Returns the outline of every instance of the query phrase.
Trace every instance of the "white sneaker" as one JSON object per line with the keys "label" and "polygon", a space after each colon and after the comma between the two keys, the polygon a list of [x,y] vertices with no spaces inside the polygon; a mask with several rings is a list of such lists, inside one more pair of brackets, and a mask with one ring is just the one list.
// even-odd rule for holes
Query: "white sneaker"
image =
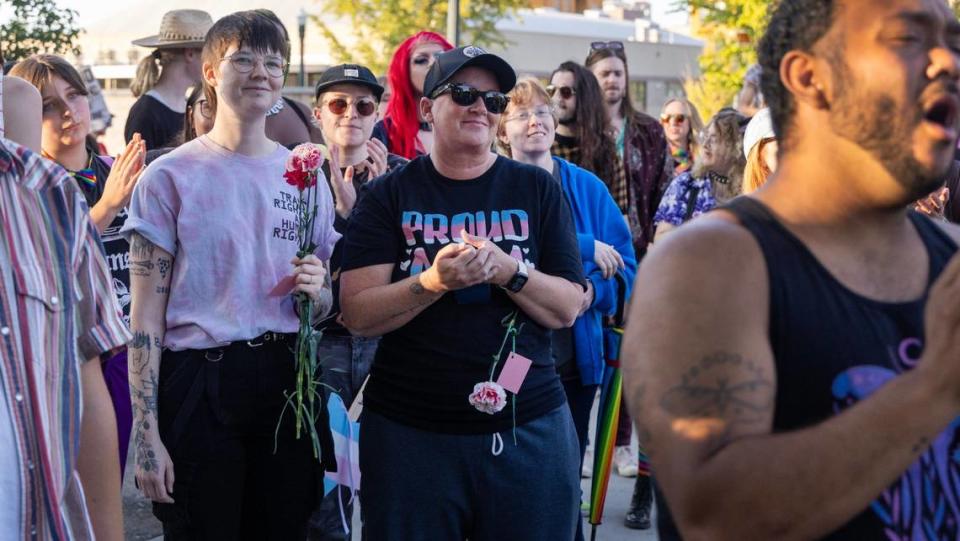
{"label": "white sneaker", "polygon": [[592,477],[592,470],[594,461],[592,448],[587,448],[584,458],[583,463],[581,470],[581,478],[588,478]]}
{"label": "white sneaker", "polygon": [[620,446],[615,448],[613,462],[617,472],[620,476],[629,478],[638,476],[638,461],[637,454],[631,450],[629,446]]}

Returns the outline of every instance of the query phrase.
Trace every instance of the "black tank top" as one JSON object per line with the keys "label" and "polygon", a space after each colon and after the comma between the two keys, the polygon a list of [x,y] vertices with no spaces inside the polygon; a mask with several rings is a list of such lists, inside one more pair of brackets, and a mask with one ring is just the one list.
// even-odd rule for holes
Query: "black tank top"
{"label": "black tank top", "polygon": [[[822,421],[864,399],[887,382],[916,366],[923,348],[923,315],[929,289],[958,248],[954,241],[929,219],[913,211],[909,215],[929,255],[929,281],[922,299],[903,303],[878,302],[857,294],[840,283],[790,231],[783,226],[761,202],[742,196],[726,207],[756,239],[764,256],[770,287],[770,337],[777,374],[777,392],[774,420],[774,432],[800,429]],[[953,426],[937,437],[927,452],[865,510],[826,539],[960,539],[960,434]]]}

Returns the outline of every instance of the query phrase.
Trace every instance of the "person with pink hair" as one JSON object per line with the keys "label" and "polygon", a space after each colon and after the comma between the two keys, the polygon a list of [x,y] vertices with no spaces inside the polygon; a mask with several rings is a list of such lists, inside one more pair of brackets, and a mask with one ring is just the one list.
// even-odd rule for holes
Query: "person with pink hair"
{"label": "person with pink hair", "polygon": [[382,141],[390,153],[410,159],[430,152],[433,142],[431,125],[420,116],[418,104],[423,95],[423,86],[427,72],[432,65],[437,54],[452,49],[452,45],[442,35],[428,31],[421,31],[405,40],[398,46],[390,65],[387,78],[392,92],[384,117],[374,128],[373,137]]}

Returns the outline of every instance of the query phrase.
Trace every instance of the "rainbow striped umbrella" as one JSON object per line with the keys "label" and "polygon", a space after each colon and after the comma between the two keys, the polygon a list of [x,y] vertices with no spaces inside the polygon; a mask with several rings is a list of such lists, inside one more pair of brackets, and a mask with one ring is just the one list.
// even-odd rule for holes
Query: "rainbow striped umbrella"
{"label": "rainbow striped umbrella", "polygon": [[621,274],[616,273],[619,293],[618,307],[613,326],[604,329],[606,364],[600,396],[598,416],[594,438],[594,464],[591,491],[590,511],[588,520],[591,525],[591,540],[595,541],[597,528],[602,522],[603,513],[611,472],[618,420],[622,403],[622,377],[619,358],[620,354],[620,344],[623,333],[626,284]]}

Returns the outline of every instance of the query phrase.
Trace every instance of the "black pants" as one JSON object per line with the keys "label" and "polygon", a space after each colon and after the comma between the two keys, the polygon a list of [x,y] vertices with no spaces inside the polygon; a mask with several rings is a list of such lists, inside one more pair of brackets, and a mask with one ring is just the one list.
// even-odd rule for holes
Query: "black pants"
{"label": "black pants", "polygon": [[[577,433],[580,455],[579,465],[582,469],[586,449],[589,442],[589,424],[591,411],[599,385],[583,385],[579,377],[574,379],[570,378],[563,380],[564,389],[566,394],[568,403]],[[583,541],[582,516],[578,513],[578,523],[574,541]]]}
{"label": "black pants", "polygon": [[[320,462],[314,458],[308,434],[302,432],[299,440],[295,439],[294,415],[287,409],[275,443],[275,433],[285,401],[284,393],[294,390],[294,362],[292,337],[273,336],[269,341],[238,342],[222,349],[176,352],[164,352],[160,368],[158,410],[161,437],[173,461],[175,478],[173,504],[154,504],[154,513],[163,523],[165,540],[304,540],[308,518],[317,501],[318,478],[322,473]],[[324,402],[318,422],[325,464],[332,464],[332,446]]]}

